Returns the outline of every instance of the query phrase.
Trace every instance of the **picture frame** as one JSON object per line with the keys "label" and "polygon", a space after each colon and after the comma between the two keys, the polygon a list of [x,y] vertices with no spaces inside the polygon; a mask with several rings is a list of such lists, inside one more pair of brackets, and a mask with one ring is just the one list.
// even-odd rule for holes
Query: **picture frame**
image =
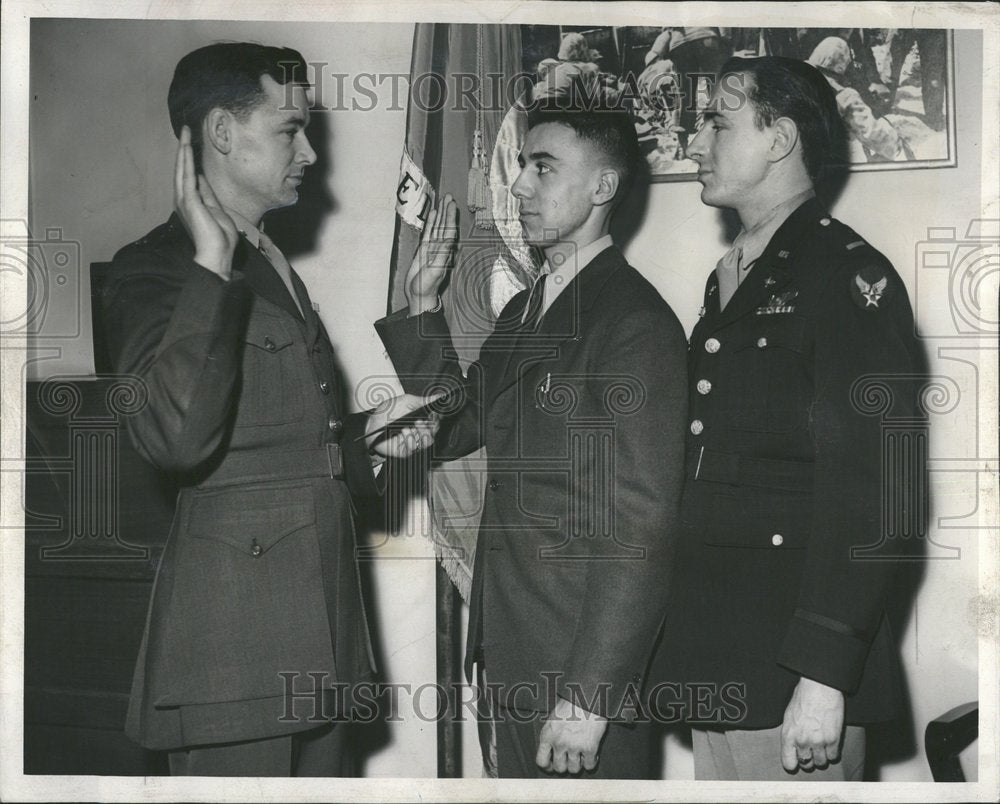
{"label": "picture frame", "polygon": [[523,25],[522,30],[522,67],[546,92],[608,93],[632,113],[652,182],[695,181],[697,166],[685,150],[698,129],[715,74],[729,56],[782,55],[807,61],[822,71],[833,89],[848,133],[847,166],[851,172],[956,167],[953,33],[950,29],[768,28],[681,28],[641,26],[604,27]]}

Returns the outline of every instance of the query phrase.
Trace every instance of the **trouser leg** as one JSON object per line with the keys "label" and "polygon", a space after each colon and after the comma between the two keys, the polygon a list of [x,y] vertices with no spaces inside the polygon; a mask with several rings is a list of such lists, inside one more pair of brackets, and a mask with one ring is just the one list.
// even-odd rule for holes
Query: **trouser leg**
{"label": "trouser leg", "polygon": [[695,776],[695,780],[729,780],[737,778],[735,766],[728,742],[723,732],[699,729],[692,729],[692,744]]}
{"label": "trouser leg", "polygon": [[785,771],[781,763],[780,738],[781,726],[768,729],[714,731],[693,729],[693,742],[696,779],[755,781],[863,781],[865,746],[865,728],[857,726],[847,726],[843,737],[840,758],[823,769],[799,770],[792,773]]}
{"label": "trouser leg", "polygon": [[200,746],[169,752],[169,763],[171,775],[186,776],[282,777],[291,775],[291,763],[292,741],[291,734],[272,738],[215,745]]}
{"label": "trouser leg", "polygon": [[354,748],[352,737],[354,732],[349,721],[330,724],[295,734],[293,740],[293,761],[294,775],[298,777],[352,777],[356,775]]}

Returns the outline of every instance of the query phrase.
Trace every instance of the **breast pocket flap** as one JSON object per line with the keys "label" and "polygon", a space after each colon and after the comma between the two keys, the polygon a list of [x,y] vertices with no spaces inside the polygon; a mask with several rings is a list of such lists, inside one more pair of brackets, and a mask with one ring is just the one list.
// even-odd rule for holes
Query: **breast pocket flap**
{"label": "breast pocket flap", "polygon": [[274,326],[259,325],[248,328],[245,338],[247,344],[266,352],[277,353],[291,345],[293,340],[279,324]]}

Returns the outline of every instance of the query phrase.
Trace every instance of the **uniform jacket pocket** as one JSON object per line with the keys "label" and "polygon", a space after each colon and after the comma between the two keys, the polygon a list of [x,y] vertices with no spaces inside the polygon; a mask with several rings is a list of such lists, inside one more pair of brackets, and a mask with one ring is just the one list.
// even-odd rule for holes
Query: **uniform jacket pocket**
{"label": "uniform jacket pocket", "polygon": [[245,342],[242,365],[240,397],[236,409],[236,426],[254,426],[297,422],[301,417],[303,408],[302,391],[304,385],[300,372],[298,352],[294,347],[295,340],[286,321],[279,317],[256,312],[251,316],[244,338]]}
{"label": "uniform jacket pocket", "polygon": [[788,314],[753,318],[741,331],[733,335],[727,364],[723,373],[726,398],[730,402],[724,414],[727,422],[735,429],[756,432],[782,433],[805,427],[812,394],[812,385],[806,360],[808,345],[805,318]]}
{"label": "uniform jacket pocket", "polygon": [[808,545],[811,527],[812,501],[810,496],[761,493],[757,490],[756,494],[714,494],[703,538],[704,543],[715,546],[778,550],[802,550]]}
{"label": "uniform jacket pocket", "polygon": [[151,699],[157,707],[279,697],[285,693],[282,672],[319,672],[332,682],[337,676],[332,637],[332,614],[325,593],[326,578],[316,530],[316,518],[311,486],[239,488],[195,493],[166,571],[171,579],[170,595],[158,606],[151,628]]}
{"label": "uniform jacket pocket", "polygon": [[199,494],[194,500],[191,511],[189,533],[192,537],[220,542],[253,557],[260,557],[287,536],[311,525],[316,521],[311,487],[296,488],[227,490]]}

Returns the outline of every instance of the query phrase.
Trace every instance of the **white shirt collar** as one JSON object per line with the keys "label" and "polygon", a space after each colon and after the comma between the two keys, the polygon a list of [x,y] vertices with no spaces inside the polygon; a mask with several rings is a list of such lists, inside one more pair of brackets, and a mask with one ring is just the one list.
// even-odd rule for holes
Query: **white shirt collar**
{"label": "white shirt collar", "polygon": [[564,286],[592,261],[596,256],[607,248],[613,245],[613,240],[610,234],[606,234],[585,246],[577,248],[575,256],[571,255],[559,268],[553,268],[546,258],[541,268],[542,273],[562,276],[566,280],[561,284]]}

